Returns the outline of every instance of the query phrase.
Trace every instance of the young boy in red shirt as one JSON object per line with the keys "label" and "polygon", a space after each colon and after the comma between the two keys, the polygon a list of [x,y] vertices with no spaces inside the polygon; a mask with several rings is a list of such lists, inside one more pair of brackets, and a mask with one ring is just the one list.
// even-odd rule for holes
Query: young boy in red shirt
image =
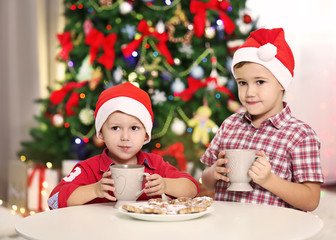
{"label": "young boy in red shirt", "polygon": [[114,181],[111,178],[110,166],[114,164],[136,164],[145,166],[145,171],[151,175],[146,177],[146,181],[144,192],[137,200],[147,200],[151,197],[160,197],[163,193],[173,197],[195,197],[199,190],[197,182],[187,173],[183,173],[165,161],[158,155],[141,151],[142,146],[150,141],[153,122],[153,115],[150,98],[147,93],[129,82],[113,87],[102,92],[96,104],[95,119],[95,124],[97,136],[105,142],[106,146],[102,154],[92,157],[77,164],[69,175],[63,179],[55,188],[52,192],[48,200],[48,204],[51,209],[84,204],[117,201],[113,194],[115,190],[113,185]]}

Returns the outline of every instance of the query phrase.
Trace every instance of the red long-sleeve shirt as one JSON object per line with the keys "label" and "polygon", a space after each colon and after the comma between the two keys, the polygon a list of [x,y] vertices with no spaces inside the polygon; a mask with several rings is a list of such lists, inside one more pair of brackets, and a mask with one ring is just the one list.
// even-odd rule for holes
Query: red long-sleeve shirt
{"label": "red long-sleeve shirt", "polygon": [[[115,163],[107,156],[108,149],[105,149],[102,154],[90,158],[77,164],[69,175],[63,178],[61,182],[53,189],[48,200],[49,209],[55,209],[65,207],[67,207],[67,200],[73,191],[80,186],[92,184],[101,180],[103,174],[109,170],[110,166]],[[145,172],[152,174],[158,174],[164,178],[186,178],[191,180],[196,185],[198,192],[200,191],[197,183],[193,177],[187,173],[182,172],[164,160],[161,156],[154,154],[141,151],[137,154],[138,164],[145,166]],[[96,198],[86,204],[109,202],[109,200],[105,198]],[[137,200],[148,200],[149,198],[144,192]]]}

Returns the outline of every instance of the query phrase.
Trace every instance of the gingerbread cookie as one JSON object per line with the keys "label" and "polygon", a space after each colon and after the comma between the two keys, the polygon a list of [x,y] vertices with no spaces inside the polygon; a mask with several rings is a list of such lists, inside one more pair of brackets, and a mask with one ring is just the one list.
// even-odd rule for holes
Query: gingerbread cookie
{"label": "gingerbread cookie", "polygon": [[159,198],[155,199],[150,199],[145,203],[141,204],[137,203],[127,204],[123,205],[121,208],[129,212],[137,213],[150,214],[164,214],[168,215],[181,214],[189,214],[201,212],[206,211],[209,206],[211,206],[213,199],[209,197],[197,197],[195,198],[179,198],[168,201],[163,200]]}

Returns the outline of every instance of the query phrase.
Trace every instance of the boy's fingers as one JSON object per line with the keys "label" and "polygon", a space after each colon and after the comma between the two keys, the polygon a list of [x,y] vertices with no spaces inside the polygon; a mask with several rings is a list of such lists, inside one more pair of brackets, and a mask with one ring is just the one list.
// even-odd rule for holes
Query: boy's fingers
{"label": "boy's fingers", "polygon": [[224,158],[225,154],[225,151],[221,151],[218,155],[219,160],[220,158]]}
{"label": "boy's fingers", "polygon": [[227,182],[229,182],[229,178],[226,176],[222,174],[218,173],[217,178],[217,180],[221,180]]}
{"label": "boy's fingers", "polygon": [[257,155],[262,157],[265,156],[266,156],[264,151],[260,151],[256,153],[258,154]]}
{"label": "boy's fingers", "polygon": [[110,177],[112,173],[110,172],[112,171],[107,171],[109,172],[105,172],[103,175],[104,178]]}
{"label": "boy's fingers", "polygon": [[222,158],[218,160],[217,159],[216,166],[220,167],[224,167],[222,166],[227,163],[228,160],[224,158]]}
{"label": "boy's fingers", "polygon": [[117,199],[109,194],[107,194],[109,193],[105,194],[105,198],[106,198],[111,201],[116,201]]}

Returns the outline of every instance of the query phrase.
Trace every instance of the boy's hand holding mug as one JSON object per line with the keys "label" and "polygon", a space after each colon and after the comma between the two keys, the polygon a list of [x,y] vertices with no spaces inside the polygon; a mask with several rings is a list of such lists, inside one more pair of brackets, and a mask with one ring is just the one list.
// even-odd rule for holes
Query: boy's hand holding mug
{"label": "boy's hand holding mug", "polygon": [[248,173],[250,177],[251,177],[253,181],[261,186],[265,186],[264,185],[269,179],[271,175],[271,165],[267,159],[265,154],[264,151],[261,151],[257,153],[258,158],[256,160],[250,168]]}
{"label": "boy's hand holding mug", "polygon": [[225,151],[221,151],[218,155],[218,160],[211,166],[214,179],[218,180],[222,180],[226,182],[229,182],[229,178],[226,175],[230,170],[224,166],[227,164],[228,160],[229,159],[224,158],[225,154]]}
{"label": "boy's hand holding mug", "polygon": [[254,182],[261,185],[267,180],[271,173],[271,166],[267,160],[264,151],[258,152],[256,150],[244,149],[230,149],[219,152],[218,159],[211,167],[213,171],[213,177],[217,180],[222,180],[226,182],[231,182],[227,190],[230,191],[251,191],[253,190],[249,183],[252,178]]}
{"label": "boy's hand holding mug", "polygon": [[98,198],[102,198],[104,197],[110,200],[111,201],[116,201],[116,198],[108,193],[110,192],[108,191],[113,192],[115,191],[114,182],[114,181],[115,180],[111,179],[111,171],[110,171],[103,173],[102,179],[95,184],[94,191],[96,195]]}

